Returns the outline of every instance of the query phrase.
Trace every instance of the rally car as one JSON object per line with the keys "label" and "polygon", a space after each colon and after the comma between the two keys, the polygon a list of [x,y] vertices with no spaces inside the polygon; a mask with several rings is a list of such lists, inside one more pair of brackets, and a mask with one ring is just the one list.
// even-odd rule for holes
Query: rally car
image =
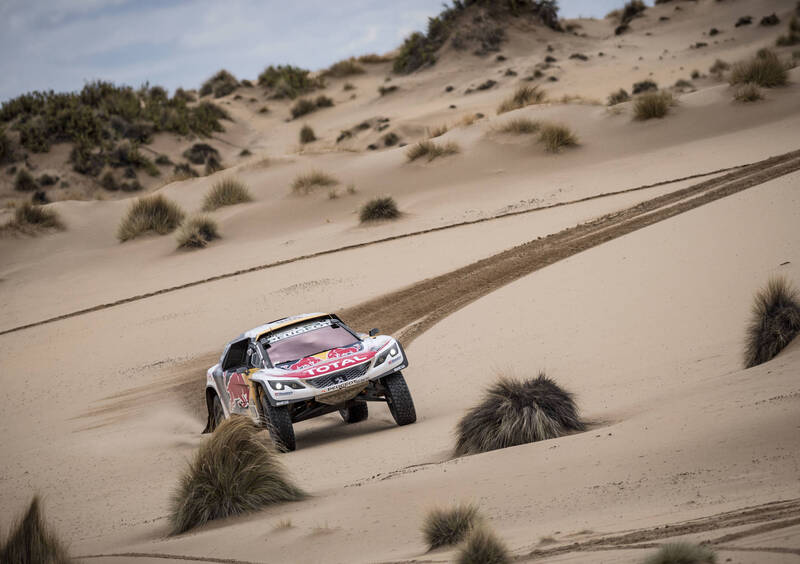
{"label": "rally car", "polygon": [[338,410],[345,422],[354,424],[368,418],[368,401],[386,402],[397,425],[406,425],[416,421],[415,407],[402,373],[408,362],[405,352],[398,341],[373,329],[368,334],[358,333],[347,326],[335,314],[311,313],[276,320],[248,331],[227,344],[218,363],[206,372],[206,400],[208,416],[205,432],[211,432],[225,419],[235,414],[246,415],[267,428],[276,447],[291,452],[296,446],[293,424]]}

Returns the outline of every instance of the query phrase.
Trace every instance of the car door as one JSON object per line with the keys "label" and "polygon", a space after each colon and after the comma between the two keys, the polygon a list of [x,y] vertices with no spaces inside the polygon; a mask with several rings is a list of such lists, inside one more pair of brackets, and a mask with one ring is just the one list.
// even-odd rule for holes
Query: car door
{"label": "car door", "polygon": [[230,344],[221,362],[221,369],[223,373],[224,392],[225,398],[223,398],[227,405],[229,413],[246,414],[250,403],[250,392],[248,376],[248,356],[249,339],[245,338]]}

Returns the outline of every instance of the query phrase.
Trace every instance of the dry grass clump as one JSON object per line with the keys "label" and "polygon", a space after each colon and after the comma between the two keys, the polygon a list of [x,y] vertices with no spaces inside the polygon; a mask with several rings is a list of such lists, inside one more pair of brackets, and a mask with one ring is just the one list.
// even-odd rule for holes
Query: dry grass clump
{"label": "dry grass clump", "polygon": [[734,100],[741,102],[754,102],[763,99],[762,93],[758,85],[754,83],[745,83],[745,84],[738,86],[734,92]]}
{"label": "dry grass clump", "polygon": [[7,564],[67,564],[71,561],[63,544],[48,526],[43,517],[38,496],[34,496],[28,509],[22,519],[16,524],[7,537],[0,545],[0,562]]}
{"label": "dry grass clump", "polygon": [[298,175],[293,182],[291,186],[293,193],[308,194],[316,188],[336,185],[340,182],[333,176],[318,170],[312,170],[309,173]]}
{"label": "dry grass clump", "polygon": [[36,190],[38,186],[32,174],[25,168],[20,168],[15,176],[14,185],[14,190],[27,192]]}
{"label": "dry grass clump", "polygon": [[512,119],[506,122],[500,127],[500,131],[505,133],[522,134],[530,134],[538,132],[540,130],[541,126],[540,122],[527,118],[521,117]]}
{"label": "dry grass clump", "polygon": [[634,105],[634,115],[636,120],[646,120],[654,118],[662,118],[667,115],[669,109],[674,103],[674,99],[671,93],[664,91],[658,92],[648,92],[636,98]]}
{"label": "dry grass clump", "polygon": [[754,83],[762,87],[769,88],[786,85],[788,81],[788,75],[786,66],[772,50],[762,48],[754,57],[748,60],[738,62],[733,65],[729,79],[731,85]]}
{"label": "dry grass clump", "polygon": [[485,526],[479,526],[471,530],[464,545],[459,551],[457,561],[458,564],[506,564],[512,562],[508,550],[503,542],[489,529]]}
{"label": "dry grass clump", "polygon": [[522,85],[515,92],[512,96],[501,103],[497,110],[497,115],[530,105],[542,103],[546,100],[546,93],[536,85],[532,86]]}
{"label": "dry grass clump", "polygon": [[787,35],[781,35],[776,41],[776,46],[791,46],[800,44],[800,21],[798,21],[797,16],[792,16],[789,25],[789,29]]}
{"label": "dry grass clump", "polygon": [[396,202],[392,197],[378,197],[367,202],[360,208],[359,217],[362,223],[381,220],[397,219],[400,215]]}
{"label": "dry grass clump", "polygon": [[716,555],[711,548],[701,545],[685,542],[676,542],[663,545],[656,553],[650,556],[645,560],[645,564],[714,564],[716,561]]}
{"label": "dry grass clump", "polygon": [[164,235],[175,230],[184,218],[184,213],[177,204],[169,200],[161,194],[137,199],[129,208],[127,213],[117,230],[117,237],[121,243],[150,232]]}
{"label": "dry grass clump", "polygon": [[757,292],[751,313],[750,321],[746,331],[744,362],[746,368],[756,366],[772,359],[795,338],[800,331],[800,296],[795,288],[783,277],[770,279],[766,287]]}
{"label": "dry grass clump", "polygon": [[12,231],[28,234],[34,234],[39,231],[49,229],[64,230],[65,226],[56,211],[39,205],[35,205],[30,202],[25,202],[16,208],[14,214],[14,219],[10,222],[3,226],[3,230]]}
{"label": "dry grass clump", "polygon": [[321,74],[327,77],[339,78],[351,76],[365,73],[365,69],[359,65],[355,58],[349,58],[335,63]]}
{"label": "dry grass clump", "polygon": [[443,124],[433,128],[428,128],[428,138],[431,139],[438,137],[445,134],[449,129],[448,124]]}
{"label": "dry grass clump", "polygon": [[438,144],[432,141],[424,140],[410,147],[406,152],[407,160],[410,162],[425,156],[429,162],[439,157],[452,155],[460,152],[460,147],[456,143],[451,141],[443,144]]}
{"label": "dry grass clump", "polygon": [[543,143],[547,151],[557,153],[563,148],[578,145],[578,140],[576,135],[569,127],[558,124],[541,124],[539,134],[539,142]]}
{"label": "dry grass clump", "polygon": [[177,236],[178,248],[193,249],[206,247],[209,242],[220,237],[217,223],[208,216],[196,216],[191,218],[186,222],[181,225]]}
{"label": "dry grass clump", "polygon": [[205,196],[202,208],[203,211],[213,211],[221,207],[244,203],[252,201],[253,199],[248,187],[245,183],[235,178],[225,178],[214,184],[212,188]]}
{"label": "dry grass clump", "polygon": [[430,550],[443,546],[455,545],[464,540],[472,529],[483,522],[483,520],[476,505],[470,504],[461,504],[449,509],[436,508],[428,512],[422,526],[422,532]]}
{"label": "dry grass clump", "polygon": [[317,140],[314,130],[310,126],[306,124],[301,129],[299,135],[299,139],[301,144],[311,143]]}
{"label": "dry grass clump", "polygon": [[620,88],[618,91],[611,93],[608,97],[607,105],[610,106],[629,101],[631,97],[625,89]]}
{"label": "dry grass clump", "polygon": [[334,106],[333,100],[329,97],[321,95],[314,99],[304,98],[299,100],[292,106],[290,110],[293,120],[322,108]]}
{"label": "dry grass clump", "polygon": [[171,501],[170,521],[172,526],[172,534],[179,534],[213,520],[254,511],[276,503],[303,499],[306,494],[290,479],[268,436],[247,417],[234,416],[220,424],[199,450],[182,477]]}
{"label": "dry grass clump", "polygon": [[466,413],[458,423],[457,430],[456,456],[478,453],[559,437],[571,431],[582,431],[586,427],[580,418],[572,395],[561,388],[541,372],[536,378],[521,380],[503,376],[489,389],[481,402]]}

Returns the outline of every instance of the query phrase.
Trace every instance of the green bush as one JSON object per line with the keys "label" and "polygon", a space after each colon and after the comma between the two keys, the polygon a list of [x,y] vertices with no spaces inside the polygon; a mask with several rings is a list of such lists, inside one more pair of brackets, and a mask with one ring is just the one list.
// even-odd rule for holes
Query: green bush
{"label": "green bush", "polygon": [[367,202],[359,209],[359,218],[362,223],[381,220],[395,219],[401,216],[394,198],[388,197],[378,197]]}
{"label": "green bush", "polygon": [[483,522],[477,507],[471,504],[462,504],[449,509],[434,509],[427,514],[423,523],[422,531],[430,550],[443,546],[455,545],[464,540],[472,529]]}
{"label": "green bush", "polygon": [[37,189],[38,185],[32,174],[25,168],[20,168],[16,175],[14,182],[14,189],[18,191],[27,192],[33,191]]}
{"label": "green bush", "polygon": [[769,88],[786,85],[788,81],[788,75],[786,66],[772,50],[762,49],[755,56],[748,60],[738,62],[733,65],[729,79],[731,85],[754,83],[762,87]]}
{"label": "green bush", "polygon": [[184,218],[184,214],[179,206],[162,195],[158,194],[152,196],[140,198],[131,205],[118,228],[117,237],[122,243],[150,232],[162,235],[172,232],[177,228]]}
{"label": "green bush", "polygon": [[300,143],[303,144],[310,143],[317,140],[313,129],[308,125],[304,125],[301,129],[299,135]]}
{"label": "green bush", "polygon": [[47,524],[43,516],[38,496],[34,496],[28,509],[20,521],[16,523],[5,540],[0,545],[0,562],[7,564],[69,564],[71,561],[64,544]]}
{"label": "green bush", "polygon": [[249,189],[245,183],[235,178],[225,178],[215,183],[211,189],[206,195],[202,207],[203,211],[213,211],[221,207],[244,203],[252,201],[253,199]]}
{"label": "green bush", "polygon": [[324,80],[320,77],[315,78],[310,76],[311,71],[290,65],[282,65],[274,66],[270,65],[258,76],[258,84],[267,89],[272,90],[274,98],[289,98],[293,99],[300,95],[307,93],[324,86]]}
{"label": "green bush", "polygon": [[574,146],[578,144],[578,139],[574,132],[566,126],[558,124],[544,124],[540,126],[539,136],[539,140],[545,147],[547,151],[555,153],[559,152],[562,148]]}
{"label": "green bush", "polygon": [[216,99],[227,95],[233,92],[239,87],[239,83],[235,76],[223,68],[203,83],[199,91],[201,96],[213,95]]}
{"label": "green bush", "polygon": [[207,246],[209,242],[220,237],[217,223],[212,219],[206,216],[195,216],[182,224],[178,231],[177,240],[178,248],[191,249],[203,248]]}
{"label": "green bush", "polygon": [[671,106],[674,104],[674,98],[669,92],[663,91],[658,92],[648,92],[636,98],[634,105],[634,115],[636,120],[646,120],[654,118],[662,118],[667,115]]}

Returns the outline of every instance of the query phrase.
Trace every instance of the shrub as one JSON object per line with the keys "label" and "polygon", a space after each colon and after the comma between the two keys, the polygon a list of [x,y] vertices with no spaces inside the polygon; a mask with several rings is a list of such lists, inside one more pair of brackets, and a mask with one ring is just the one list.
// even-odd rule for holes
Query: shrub
{"label": "shrub", "polygon": [[173,169],[173,177],[177,179],[184,179],[198,177],[199,175],[195,169],[191,167],[188,163],[180,163],[175,165]]}
{"label": "shrub", "polygon": [[249,149],[245,148],[241,150],[239,154],[240,157],[245,157],[250,156],[253,154],[252,153]]}
{"label": "shrub", "polygon": [[501,103],[497,110],[497,114],[500,114],[530,105],[542,103],[546,100],[546,93],[536,85],[532,86],[523,85],[518,87],[512,96]]}
{"label": "shrub", "polygon": [[754,83],[762,87],[769,88],[786,85],[788,81],[788,76],[786,67],[774,52],[767,49],[762,49],[756,56],[748,60],[738,62],[733,65],[729,79],[731,85],[747,83]]}
{"label": "shrub", "polygon": [[768,284],[756,294],[746,335],[744,362],[746,369],[758,365],[772,359],[793,340],[800,330],[800,297],[794,287],[784,278],[774,278],[769,280]]}
{"label": "shrub", "polygon": [[458,564],[506,564],[512,562],[507,549],[503,542],[496,537],[486,526],[480,526],[472,529],[467,538],[465,545],[459,549],[457,560]]}
{"label": "shrub", "polygon": [[366,54],[358,57],[357,61],[363,64],[376,64],[392,62],[393,61],[393,57],[389,55],[381,55],[373,53],[371,54]]}
{"label": "shrub", "polygon": [[780,36],[776,41],[776,46],[791,46],[800,44],[800,21],[798,21],[797,16],[792,16],[789,25],[789,29],[787,35]]}
{"label": "shrub", "polygon": [[634,115],[636,120],[646,120],[654,118],[663,118],[668,112],[670,107],[674,102],[672,95],[668,92],[663,91],[659,92],[649,92],[636,98],[634,105]]}
{"label": "shrub", "polygon": [[626,102],[630,100],[630,96],[625,89],[620,88],[619,90],[610,94],[608,98],[608,106],[612,106],[621,103]]}
{"label": "shrub", "polygon": [[213,211],[221,207],[249,202],[253,200],[252,196],[246,184],[239,180],[234,178],[225,178],[215,183],[204,199],[202,209],[204,211]]}
{"label": "shrub", "polygon": [[300,143],[304,144],[312,142],[317,140],[317,139],[313,130],[310,126],[304,125],[301,129],[299,135]]}
{"label": "shrub", "polygon": [[178,205],[159,194],[157,195],[146,197],[138,199],[130,206],[117,231],[117,238],[122,242],[128,241],[146,233],[153,232],[162,236],[175,230],[184,218],[184,214]]}
{"label": "shrub", "polygon": [[741,102],[755,102],[764,98],[758,85],[753,83],[745,83],[745,84],[738,86],[734,92],[734,100]]}
{"label": "shrub", "polygon": [[156,157],[156,158],[154,162],[158,165],[164,166],[171,165],[173,164],[171,160],[167,155],[161,154]]}
{"label": "shrub", "polygon": [[577,136],[567,126],[556,124],[545,124],[541,126],[539,134],[539,142],[543,143],[547,151],[555,153],[561,151],[559,150],[564,147],[574,146],[578,144]]}
{"label": "shrub", "polygon": [[103,188],[110,191],[117,191],[120,187],[118,184],[116,179],[111,171],[106,171],[100,179],[100,183]]}
{"label": "shrub", "polygon": [[305,99],[305,98],[297,101],[292,107],[290,111],[292,115],[293,119],[306,115],[316,110],[317,108],[316,104],[310,99]]}
{"label": "shrub", "polygon": [[20,168],[16,175],[14,182],[14,190],[27,192],[36,190],[38,186],[32,174],[25,168]]}
{"label": "shrub", "polygon": [[633,94],[635,95],[651,91],[655,91],[658,90],[658,85],[653,80],[647,79],[633,84],[632,89]]}
{"label": "shrub", "polygon": [[293,193],[308,194],[318,187],[333,186],[340,182],[334,177],[321,171],[313,170],[308,173],[299,175],[296,177],[291,186]]}
{"label": "shrub", "polygon": [[450,128],[445,124],[441,125],[428,130],[428,138],[430,139],[438,137],[445,134]]}
{"label": "shrub", "polygon": [[70,559],[63,543],[50,528],[44,520],[38,496],[34,496],[28,509],[20,521],[16,523],[0,549],[0,561],[9,564],[68,564]]}
{"label": "shrub", "polygon": [[323,76],[327,76],[335,78],[341,78],[365,73],[365,69],[357,63],[355,57],[337,62],[323,72]]}
{"label": "shrub", "polygon": [[272,98],[288,98],[293,99],[300,95],[307,93],[324,86],[324,80],[320,77],[315,78],[310,76],[311,71],[290,65],[282,65],[274,66],[270,65],[258,76],[258,84],[263,87],[273,91]]}
{"label": "shrub", "polygon": [[709,72],[713,75],[717,76],[721,76],[724,71],[730,70],[730,64],[718,58],[714,63],[709,69]]}
{"label": "shrub", "polygon": [[5,227],[25,233],[33,233],[41,229],[49,229],[64,230],[65,226],[56,211],[39,205],[35,205],[30,202],[24,202],[14,210],[14,219]]}
{"label": "shrub", "polygon": [[200,91],[200,96],[205,96],[213,94],[216,99],[230,94],[238,88],[239,84],[235,76],[223,68],[202,84]]}
{"label": "shrub", "polygon": [[456,143],[451,141],[440,145],[428,140],[417,143],[410,147],[406,152],[407,159],[410,162],[422,157],[426,157],[429,162],[439,157],[446,156],[458,153],[460,149]]}
{"label": "shrub", "polygon": [[10,139],[6,134],[4,129],[0,126],[0,163],[3,163],[7,161],[13,161],[14,154],[13,145]]}
{"label": "shrub", "polygon": [[317,108],[332,107],[334,104],[333,100],[329,97],[323,95],[319,95],[314,101]]}
{"label": "shrub", "polygon": [[398,218],[400,214],[394,199],[390,197],[383,197],[373,199],[367,202],[360,208],[359,215],[360,221],[363,223],[372,221],[394,219]]}
{"label": "shrub", "polygon": [[171,501],[170,520],[173,534],[179,534],[211,521],[257,510],[272,504],[303,499],[306,495],[289,477],[267,435],[247,417],[235,416],[224,421],[202,445],[182,477]]}
{"label": "shrub", "polygon": [[395,85],[385,86],[381,85],[378,89],[380,96],[384,96],[388,94],[392,93],[398,90],[398,87]]}
{"label": "shrub", "polygon": [[694,544],[686,542],[675,542],[663,545],[656,553],[650,556],[645,560],[645,564],[714,564],[716,561],[716,556],[714,552],[711,548],[701,545]]}
{"label": "shrub", "polygon": [[458,423],[455,452],[456,456],[484,452],[559,437],[570,431],[580,431],[584,429],[584,424],[579,417],[572,395],[561,388],[552,380],[541,373],[535,378],[524,380],[502,377],[489,389],[481,402],[470,410]]}
{"label": "shrub", "polygon": [[220,237],[219,235],[217,223],[212,219],[207,216],[196,216],[191,218],[186,222],[181,225],[177,236],[178,248],[194,249],[206,247],[209,242]]}
{"label": "shrub", "polygon": [[642,0],[631,0],[625,4],[619,17],[622,24],[628,24],[632,19],[645,11],[647,7]]}
{"label": "shrub", "polygon": [[423,523],[422,531],[430,550],[443,546],[455,545],[461,542],[475,526],[480,524],[482,520],[477,507],[471,504],[461,504],[449,509],[436,509],[429,511]]}
{"label": "shrub", "polygon": [[500,129],[501,132],[518,134],[530,134],[538,132],[542,125],[537,121],[526,118],[514,118],[504,123]]}
{"label": "shrub", "polygon": [[224,167],[217,157],[212,155],[207,158],[205,168],[205,175],[207,176],[224,169]]}
{"label": "shrub", "polygon": [[210,145],[205,143],[196,143],[184,151],[183,156],[193,164],[204,164],[208,158],[212,156],[218,159],[220,155],[217,149]]}
{"label": "shrub", "polygon": [[400,74],[407,74],[424,66],[432,65],[436,62],[435,52],[442,43],[430,42],[425,35],[419,32],[414,32],[405,39],[396,56],[393,63],[393,72]]}

